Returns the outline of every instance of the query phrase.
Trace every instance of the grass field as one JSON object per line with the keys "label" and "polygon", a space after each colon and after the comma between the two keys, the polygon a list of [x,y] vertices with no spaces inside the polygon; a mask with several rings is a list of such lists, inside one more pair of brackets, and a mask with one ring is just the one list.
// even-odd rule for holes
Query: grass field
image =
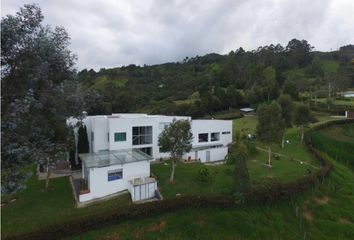
{"label": "grass field", "polygon": [[108,87],[110,87],[110,84],[113,84],[113,86],[118,87],[116,88],[123,87],[124,87],[128,80],[128,79],[123,78],[119,79],[110,79],[110,78],[106,76],[102,76],[95,79],[95,83],[90,87],[93,89],[98,89],[103,91]]}
{"label": "grass field", "polygon": [[[354,98],[348,98],[348,100],[337,99],[333,100],[332,104],[335,105],[347,106],[351,106],[354,107]],[[327,98],[321,98],[317,99],[317,101],[323,103],[327,103]]]}
{"label": "grass field", "polygon": [[313,133],[313,144],[319,149],[339,161],[354,169],[354,124],[348,124],[344,125],[340,125],[327,128],[317,132]]}
{"label": "grass field", "polygon": [[132,204],[130,200],[130,194],[125,194],[102,203],[83,208],[76,208],[75,206],[72,189],[68,177],[52,179],[50,181],[50,187],[49,191],[44,191],[45,181],[40,181],[35,178],[37,177],[31,177],[28,181],[26,190],[17,194],[11,196],[11,199],[15,198],[16,202],[10,203],[1,208],[1,233],[2,237],[32,231],[40,228],[46,225],[89,215],[99,213],[113,209],[117,206]]}

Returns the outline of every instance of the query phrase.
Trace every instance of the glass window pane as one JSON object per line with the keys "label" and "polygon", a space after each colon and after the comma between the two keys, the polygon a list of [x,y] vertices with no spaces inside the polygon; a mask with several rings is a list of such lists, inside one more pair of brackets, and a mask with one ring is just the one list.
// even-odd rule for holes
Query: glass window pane
{"label": "glass window pane", "polygon": [[198,135],[198,142],[208,142],[208,133],[202,133]]}
{"label": "glass window pane", "polygon": [[126,141],[126,133],[124,132],[120,132],[122,133],[115,133],[114,136],[115,142],[122,141]]}

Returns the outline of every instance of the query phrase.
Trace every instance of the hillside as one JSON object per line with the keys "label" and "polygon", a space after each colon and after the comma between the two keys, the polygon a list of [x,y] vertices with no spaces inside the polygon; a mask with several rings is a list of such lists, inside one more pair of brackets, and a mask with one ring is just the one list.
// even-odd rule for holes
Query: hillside
{"label": "hillside", "polygon": [[290,94],[295,100],[310,100],[315,98],[328,98],[328,87],[333,97],[337,91],[342,91],[354,86],[354,67],[353,63],[354,53],[354,45],[342,46],[338,51],[328,52],[312,52],[312,46],[304,40],[300,41],[293,38],[285,48],[279,44],[261,47],[252,51],[245,51],[241,48],[226,55],[210,54],[190,58],[186,57],[182,62],[168,63],[149,66],[140,66],[132,65],[109,69],[102,69],[97,72],[93,70],[82,70],[78,75],[83,88],[87,94],[98,92],[101,97],[94,102],[88,112],[94,114],[117,112],[140,112],[167,114],[181,114],[199,117],[216,112],[250,105],[254,106],[260,103],[274,99],[282,92]]}

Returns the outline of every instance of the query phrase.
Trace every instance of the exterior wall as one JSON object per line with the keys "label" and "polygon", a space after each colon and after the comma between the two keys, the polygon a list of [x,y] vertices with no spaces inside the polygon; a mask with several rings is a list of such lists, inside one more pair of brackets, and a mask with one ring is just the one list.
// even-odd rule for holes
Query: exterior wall
{"label": "exterior wall", "polygon": [[[158,136],[164,129],[160,127],[160,123],[171,123],[175,119],[179,120],[184,119],[190,120],[190,117],[178,116],[157,116],[159,115],[146,116],[143,114],[114,114],[113,117],[103,117],[97,116],[91,117],[91,125],[90,132],[88,125],[87,128],[88,134],[94,133],[94,140],[92,146],[92,151],[96,152],[100,150],[116,150],[130,148],[139,148],[152,147],[152,158],[168,157],[169,154],[159,152],[158,141]],[[133,134],[131,129],[138,126],[152,126],[152,144],[133,145],[132,138]],[[114,142],[114,134],[119,132],[126,132],[126,141]],[[109,141],[108,138],[107,133],[109,133]],[[89,136],[89,140],[91,141],[91,136]],[[125,116],[120,118],[119,115]],[[97,140],[96,134],[99,138]]]}
{"label": "exterior wall", "polygon": [[[115,150],[129,148],[139,148],[152,147],[152,157],[156,159],[161,158],[169,157],[169,153],[163,153],[159,151],[158,140],[158,136],[164,129],[164,124],[167,125],[175,119],[179,120],[182,119],[191,120],[191,118],[183,116],[167,116],[138,114],[114,114],[111,116],[96,116],[88,117],[89,121],[85,119],[85,123],[87,128],[91,151],[96,152],[103,150]],[[232,142],[232,121],[222,120],[192,120],[191,123],[191,129],[193,136],[192,144],[193,148],[218,145],[226,146]],[[132,140],[132,128],[135,126],[152,126],[152,144],[137,145],[133,145]],[[120,132],[126,132],[126,141],[114,142],[114,134]],[[199,142],[198,135],[201,133],[208,133],[208,142]],[[211,141],[211,133],[215,132],[220,133],[220,139],[217,141]],[[219,156],[211,155],[211,161],[216,161],[221,160]],[[94,132],[94,141],[92,142],[91,132]],[[223,132],[230,132],[227,134],[223,134]],[[217,150],[213,150],[215,153]]]}
{"label": "exterior wall", "polygon": [[[192,150],[192,151],[186,154],[185,154],[184,158],[187,159],[200,160],[203,164],[204,163],[208,162],[207,160],[207,151],[211,152],[210,153],[210,160],[209,162],[220,161],[223,161],[228,152],[228,147],[219,147],[217,148],[212,148],[195,151]],[[196,153],[197,151],[197,155]]]}
{"label": "exterior wall", "polygon": [[[156,120],[152,118],[147,118],[143,117],[145,118],[108,118],[109,132],[109,150],[114,150],[128,148],[136,148],[149,147],[153,147],[154,139],[152,143],[153,144],[133,145],[132,140],[132,134],[133,136],[132,128],[136,126],[152,126],[153,129],[156,128]],[[126,141],[119,142],[115,142],[114,139],[114,133],[118,133],[119,132],[125,132],[126,134]],[[154,134],[153,133],[153,138],[154,138]]]}
{"label": "exterior wall", "polygon": [[[130,185],[128,181],[137,178],[146,177],[150,176],[150,163],[147,161],[142,161],[140,162],[135,162],[127,164],[121,165],[116,165],[105,167],[97,168],[93,168],[89,169],[89,183],[90,193],[83,195],[82,199],[90,200],[102,197],[119,192],[124,190],[128,190]],[[123,175],[122,179],[112,181],[108,181],[108,171],[116,169],[123,169]]]}
{"label": "exterior wall", "polygon": [[133,202],[147,199],[151,199],[155,197],[155,193],[157,188],[157,182],[155,181],[153,182],[146,183],[144,184],[136,185],[130,184],[129,190]]}
{"label": "exterior wall", "polygon": [[[92,150],[93,152],[97,152],[101,150],[108,150],[109,148],[107,135],[108,131],[107,117],[105,116],[97,116],[93,118],[91,118],[91,130],[89,136],[90,134],[90,142],[92,146]],[[93,133],[93,137],[92,139],[91,133]]]}
{"label": "exterior wall", "polygon": [[[193,148],[200,146],[211,145],[221,144],[224,146],[228,145],[228,144],[232,143],[232,121],[230,120],[193,120],[192,123],[193,143],[192,141]],[[208,142],[199,142],[198,135],[201,133],[207,133],[208,135]],[[219,132],[220,134],[220,140],[218,141],[211,141],[211,133],[215,133],[213,132]],[[222,132],[231,132],[228,134],[222,134]]]}

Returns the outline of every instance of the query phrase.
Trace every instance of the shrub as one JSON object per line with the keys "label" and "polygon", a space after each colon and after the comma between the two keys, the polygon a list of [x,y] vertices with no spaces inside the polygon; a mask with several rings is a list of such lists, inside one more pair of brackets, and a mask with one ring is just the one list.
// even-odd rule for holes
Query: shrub
{"label": "shrub", "polygon": [[246,143],[245,141],[245,146],[246,144],[248,154],[251,155],[256,154],[258,151],[256,147],[256,145],[255,141],[247,141]]}
{"label": "shrub", "polygon": [[210,170],[205,167],[203,167],[199,169],[198,174],[198,179],[203,182],[207,182],[211,180],[211,175],[209,171]]}

